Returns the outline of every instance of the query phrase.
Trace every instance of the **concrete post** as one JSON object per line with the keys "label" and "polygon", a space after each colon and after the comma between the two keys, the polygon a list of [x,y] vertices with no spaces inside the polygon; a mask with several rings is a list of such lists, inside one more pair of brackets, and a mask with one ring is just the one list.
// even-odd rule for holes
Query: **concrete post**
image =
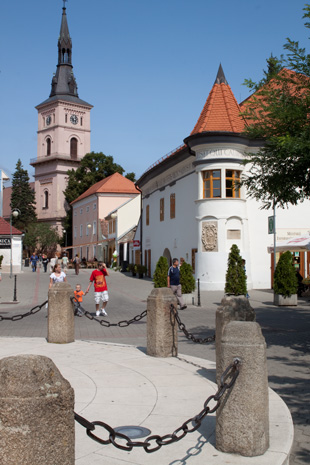
{"label": "concrete post", "polygon": [[67,343],[74,342],[75,338],[74,327],[74,307],[70,297],[74,297],[74,293],[71,287],[67,282],[54,284],[48,291],[48,335],[47,339],[49,343]]}
{"label": "concrete post", "polygon": [[172,303],[177,309],[177,299],[169,288],[158,288],[153,289],[147,300],[147,354],[156,357],[166,357],[177,356],[178,352],[177,324],[173,317],[171,320],[171,312],[170,307]]}
{"label": "concrete post", "polygon": [[74,465],[75,439],[74,408],[74,392],[68,381],[64,379],[52,360],[44,356],[28,355],[9,357],[0,360],[0,461],[2,465]]}
{"label": "concrete post", "polygon": [[232,390],[217,411],[216,422],[216,449],[228,453],[234,453],[249,457],[263,455],[269,446],[269,414],[266,344],[259,325],[254,322],[242,322],[234,321],[227,324],[223,334],[220,366],[216,368],[221,372],[237,357],[241,359],[240,373]]}
{"label": "concrete post", "polygon": [[[255,321],[256,319],[255,311],[253,309],[250,305],[249,301],[246,297],[242,296],[225,296],[222,300],[220,305],[216,311],[216,366],[219,366],[219,362],[221,358],[221,341],[224,330],[227,324],[232,321]],[[216,378],[218,385],[220,381],[220,377],[222,373],[217,370]]]}

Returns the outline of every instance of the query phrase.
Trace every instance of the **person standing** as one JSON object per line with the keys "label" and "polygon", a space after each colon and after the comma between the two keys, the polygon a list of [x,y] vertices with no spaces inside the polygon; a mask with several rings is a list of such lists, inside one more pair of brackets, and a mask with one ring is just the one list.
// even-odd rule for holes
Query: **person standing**
{"label": "person standing", "polygon": [[64,255],[62,259],[62,267],[64,270],[65,272],[67,269],[68,262],[68,258],[65,252]]}
{"label": "person standing", "polygon": [[42,261],[45,274],[47,271],[47,265],[49,260],[48,259],[46,255],[44,253],[42,256]]}
{"label": "person standing", "polygon": [[79,273],[80,262],[80,258],[79,257],[77,253],[73,262],[75,269],[75,274],[78,275]]}
{"label": "person standing", "polygon": [[35,252],[33,252],[30,258],[30,260],[32,267],[32,271],[35,272],[37,267],[38,257]]}
{"label": "person standing", "polygon": [[56,264],[54,267],[53,273],[50,275],[50,279],[49,288],[50,288],[54,285],[52,284],[63,282],[67,282],[66,275],[61,269],[61,265],[60,264]]}
{"label": "person standing", "polygon": [[186,304],[185,306],[183,300],[181,287],[180,280],[180,274],[179,263],[178,259],[174,258],[171,266],[168,271],[167,282],[167,287],[171,289],[174,295],[177,297],[178,303],[180,305],[180,309],[183,310],[187,308]]}
{"label": "person standing", "polygon": [[[90,281],[88,287],[85,292],[85,296],[89,292],[92,282],[94,282],[94,296],[96,308],[96,316],[100,316],[100,312],[104,316],[108,316],[105,309],[109,300],[108,291],[107,285],[105,277],[110,275],[106,267],[106,263],[98,262],[98,268],[93,271],[90,277]],[[102,302],[101,309],[100,308],[100,302]]]}

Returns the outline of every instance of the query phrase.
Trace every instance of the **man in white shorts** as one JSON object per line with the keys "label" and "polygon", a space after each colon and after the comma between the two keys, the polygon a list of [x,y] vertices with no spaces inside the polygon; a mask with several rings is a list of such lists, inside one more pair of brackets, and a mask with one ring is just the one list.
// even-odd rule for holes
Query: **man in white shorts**
{"label": "man in white shorts", "polygon": [[[107,285],[105,277],[110,275],[106,267],[106,263],[98,262],[98,269],[93,271],[90,277],[90,282],[87,289],[85,292],[86,295],[88,293],[91,286],[92,282],[94,282],[94,296],[96,307],[96,316],[100,316],[100,312],[104,316],[108,316],[105,310],[107,304],[109,299]],[[102,301],[101,308],[100,310],[100,304]]]}

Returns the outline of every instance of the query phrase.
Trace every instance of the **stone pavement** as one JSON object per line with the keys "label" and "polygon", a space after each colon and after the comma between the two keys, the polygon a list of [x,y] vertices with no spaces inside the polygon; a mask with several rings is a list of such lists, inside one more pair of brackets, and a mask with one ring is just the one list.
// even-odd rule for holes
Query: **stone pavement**
{"label": "stone pavement", "polygon": [[[291,410],[295,426],[295,439],[290,465],[310,464],[310,451],[309,438],[310,432],[309,417],[310,384],[309,375],[310,349],[309,344],[310,322],[310,309],[309,300],[300,298],[298,308],[277,308],[272,305],[272,291],[251,291],[251,304],[256,311],[257,321],[261,324],[267,343],[267,350],[270,387],[274,389],[285,401]],[[146,309],[146,300],[152,288],[152,281],[145,279],[141,280],[113,271],[108,279],[110,299],[107,309],[109,316],[107,320],[113,322],[129,319]],[[76,318],[76,340],[95,341],[135,345],[142,348],[146,347],[146,338],[145,319],[124,328],[106,328],[95,322],[84,318]],[[0,305],[0,313],[5,316],[22,313],[38,303],[42,303],[47,297],[49,275],[42,272],[33,273],[28,268],[17,277],[17,297],[20,303],[16,305]],[[205,337],[214,333],[215,321],[215,311],[223,296],[223,292],[202,292],[202,307],[189,306],[187,310],[180,312],[181,319],[189,330],[199,337]],[[15,322],[0,322],[0,337],[45,338],[47,333],[46,310],[44,309],[37,314]],[[204,345],[194,344],[186,339],[183,334],[179,334],[179,354],[186,354],[185,360],[192,356],[211,361],[215,361],[214,344]],[[6,275],[2,274],[3,279],[0,284],[1,296],[0,302],[13,299],[13,281]],[[80,275],[75,277],[73,270],[68,271],[68,280],[72,287],[78,282],[86,289],[91,270],[81,270]],[[89,293],[83,304],[86,309],[94,313],[93,294]]]}

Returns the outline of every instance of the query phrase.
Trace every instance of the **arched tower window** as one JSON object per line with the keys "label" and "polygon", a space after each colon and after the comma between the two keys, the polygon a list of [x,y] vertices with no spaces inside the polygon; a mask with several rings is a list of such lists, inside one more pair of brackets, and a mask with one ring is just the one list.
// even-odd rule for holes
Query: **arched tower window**
{"label": "arched tower window", "polygon": [[70,155],[72,159],[76,159],[78,154],[78,141],[74,136],[70,141]]}
{"label": "arched tower window", "polygon": [[46,154],[47,156],[51,155],[51,139],[48,137],[46,140],[46,148],[47,146]]}
{"label": "arched tower window", "polygon": [[43,196],[43,209],[48,209],[49,199],[49,195],[48,190],[45,190],[43,194],[44,198]]}

